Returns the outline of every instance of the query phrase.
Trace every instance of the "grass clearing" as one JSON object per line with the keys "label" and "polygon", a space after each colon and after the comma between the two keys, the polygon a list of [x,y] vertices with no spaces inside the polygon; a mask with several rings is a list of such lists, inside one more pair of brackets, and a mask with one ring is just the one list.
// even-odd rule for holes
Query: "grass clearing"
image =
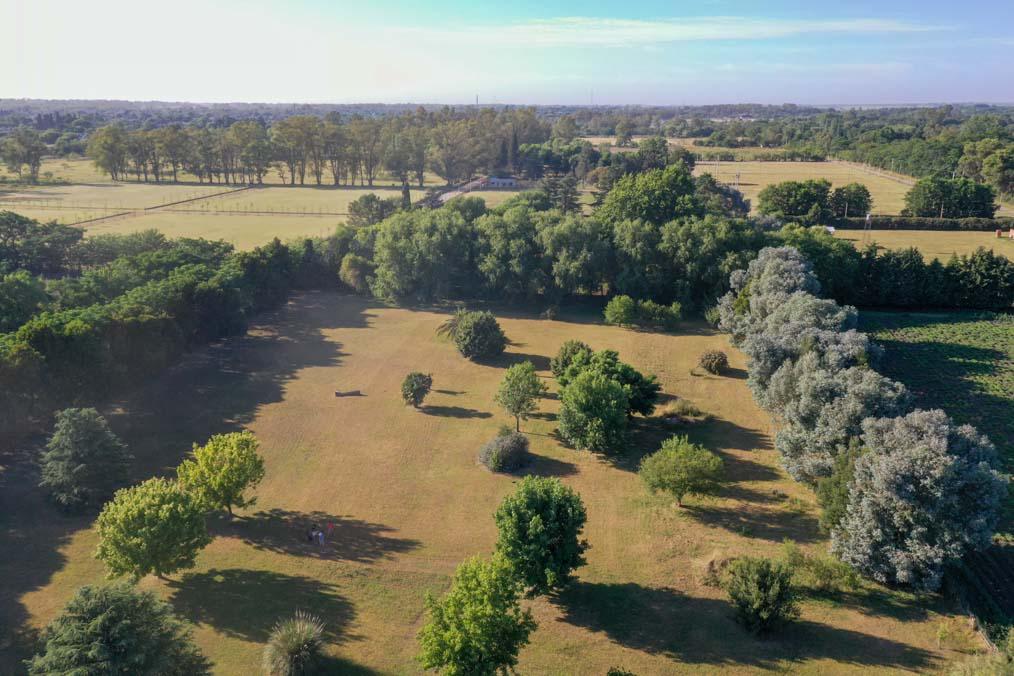
{"label": "grass clearing", "polygon": [[111,212],[144,209],[187,200],[204,197],[236,189],[228,186],[199,186],[166,184],[109,183],[105,184],[81,184],[61,186],[43,186],[0,190],[0,207],[17,211],[21,208],[32,208],[100,210]]}
{"label": "grass clearing", "polygon": [[[994,232],[884,230],[870,230],[868,240],[883,249],[898,250],[914,247],[918,249],[926,260],[938,259],[945,263],[952,255],[968,255],[980,247],[984,247],[1009,258],[1014,258],[1014,241],[1005,235],[998,239]],[[854,242],[857,247],[864,246],[864,232],[860,230],[839,230],[834,233],[836,237]]]}
{"label": "grass clearing", "polygon": [[[351,188],[286,187],[276,186],[250,189],[229,195],[182,205],[172,208],[173,212],[205,211],[210,212],[221,211],[284,212],[299,212],[309,214],[321,213],[347,215],[350,203],[366,194],[375,194],[382,198],[392,198],[401,199],[401,190],[383,189],[376,190]],[[423,196],[423,190],[411,191],[411,199],[415,201]]]}
{"label": "grass clearing", "polygon": [[[135,454],[134,479],[170,473],[192,446],[217,433],[250,428],[260,439],[268,471],[255,504],[234,520],[212,519],[215,541],[198,556],[197,568],[164,583],[148,577],[140,585],[158,591],[197,627],[196,639],[216,664],[216,674],[248,674],[258,670],[262,646],[274,621],[302,607],[327,621],[330,665],[336,673],[418,673],[416,635],[423,621],[423,594],[446,590],[456,564],[470,555],[490,552],[496,537],[492,512],[517,479],[488,472],[476,462],[477,451],[510,418],[491,401],[506,365],[529,359],[547,380],[549,357],[570,337],[619,351],[621,358],[658,376],[667,398],[687,398],[712,417],[685,427],[686,434],[724,457],[730,482],[718,497],[675,509],[667,499],[648,495],[634,471],[640,456],[673,431],[659,419],[637,420],[632,454],[615,461],[560,446],[553,433],[559,403],[551,392],[524,427],[536,458],[526,472],[559,477],[580,492],[588,508],[588,562],[575,585],[557,598],[530,602],[539,626],[518,667],[525,674],[602,673],[615,664],[640,674],[783,671],[814,674],[936,670],[959,654],[936,643],[937,626],[951,615],[936,598],[922,599],[870,585],[835,598],[807,597],[800,622],[775,640],[753,639],[735,624],[725,595],[700,576],[701,561],[740,554],[778,555],[784,537],[798,541],[805,552],[824,552],[813,496],[778,468],[768,418],[753,402],[746,384],[743,355],[701,322],[687,322],[675,336],[605,327],[589,312],[564,311],[559,321],[537,320],[534,313],[498,312],[501,324],[513,343],[504,357],[491,365],[468,362],[435,333],[447,312],[388,307],[336,293],[309,293],[261,319],[247,334],[190,355],[183,363],[108,410],[111,424]],[[103,567],[91,556],[97,542],[88,517],[62,517],[34,487],[37,478],[30,464],[2,458],[5,527],[0,532],[0,621],[6,626],[44,626],[81,585],[102,580]],[[434,391],[418,411],[401,403],[400,384],[406,372],[422,368],[434,375]],[[724,349],[732,362],[727,377],[690,375],[700,353],[708,349]],[[337,525],[324,551],[305,542],[305,530],[312,521]],[[0,672],[10,672],[24,653],[22,636],[0,645]],[[361,390],[361,396],[335,398],[335,391]]]}

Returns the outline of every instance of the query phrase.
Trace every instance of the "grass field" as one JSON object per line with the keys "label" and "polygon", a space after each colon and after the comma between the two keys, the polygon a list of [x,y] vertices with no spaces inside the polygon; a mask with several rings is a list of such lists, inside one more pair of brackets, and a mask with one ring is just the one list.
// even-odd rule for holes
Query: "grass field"
{"label": "grass field", "polygon": [[[135,454],[134,479],[170,472],[192,445],[214,433],[249,428],[259,436],[268,471],[255,505],[233,521],[213,520],[214,542],[198,556],[197,568],[164,583],[147,577],[140,586],[156,590],[197,627],[195,637],[223,675],[258,673],[261,648],[275,619],[303,607],[327,621],[331,673],[418,673],[416,635],[423,621],[423,594],[446,590],[453,568],[466,556],[489,553],[497,536],[491,514],[517,478],[489,473],[475,462],[477,450],[509,418],[491,402],[505,365],[530,359],[547,379],[549,358],[564,340],[577,337],[658,375],[667,397],[685,397],[715,417],[682,430],[722,455],[730,480],[719,497],[677,509],[668,500],[647,495],[634,472],[639,455],[654,449],[665,434],[658,421],[638,421],[631,455],[613,461],[560,446],[553,434],[558,401],[550,393],[537,416],[523,425],[537,457],[527,472],[559,477],[580,492],[588,508],[588,561],[570,591],[529,603],[540,626],[522,655],[518,671],[525,674],[602,674],[615,664],[640,674],[774,671],[812,674],[935,671],[959,655],[936,639],[941,622],[956,622],[934,597],[923,599],[871,586],[837,597],[807,596],[799,623],[775,639],[757,640],[738,628],[722,592],[703,583],[701,566],[711,558],[744,553],[772,555],[786,537],[815,552],[825,548],[811,494],[777,468],[767,416],[755,406],[746,387],[743,356],[706,326],[690,321],[678,335],[643,333],[600,325],[596,314],[567,312],[556,322],[500,312],[502,325],[513,343],[495,364],[476,364],[459,357],[452,344],[433,335],[447,313],[383,307],[358,298],[320,292],[299,297],[241,337],[193,354],[184,363],[108,410],[111,423]],[[92,556],[97,541],[87,518],[63,516],[41,498],[30,464],[0,457],[4,527],[0,532],[0,623],[7,627],[41,626],[52,618],[80,585],[102,580],[103,568]],[[398,389],[405,372],[422,368],[433,374],[435,390],[420,411],[403,406]],[[701,351],[714,347],[729,351],[733,371],[723,378],[689,373]],[[304,530],[311,521],[336,523],[335,534],[323,552],[304,542]],[[0,672],[9,673],[23,653],[25,632],[0,644]],[[360,390],[362,396],[335,398],[335,390]]]}
{"label": "grass field", "polygon": [[[936,258],[945,263],[954,254],[963,255],[973,253],[978,247],[984,247],[1014,260],[1014,241],[1007,237],[997,238],[993,232],[941,231],[870,230],[868,240],[885,249],[896,250],[914,247],[920,250],[926,260]],[[837,230],[834,236],[852,241],[859,247],[864,246],[864,233],[860,230]]]}
{"label": "grass field", "polygon": [[25,189],[0,190],[0,208],[8,208],[16,211],[20,208],[35,208],[103,210],[113,212],[148,208],[212,195],[236,189],[228,186],[198,186],[165,184],[107,183],[103,184],[79,184],[63,186],[41,186]]}

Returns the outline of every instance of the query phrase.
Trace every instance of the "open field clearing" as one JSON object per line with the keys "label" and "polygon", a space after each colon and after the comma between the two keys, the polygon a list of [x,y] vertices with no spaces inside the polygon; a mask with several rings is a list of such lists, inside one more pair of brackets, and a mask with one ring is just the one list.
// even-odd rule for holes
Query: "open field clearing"
{"label": "open field clearing", "polygon": [[200,237],[213,240],[221,239],[232,243],[236,248],[248,250],[266,244],[276,237],[283,241],[297,237],[324,235],[331,234],[338,224],[345,221],[344,216],[333,216],[265,214],[181,213],[158,210],[151,213],[107,219],[84,226],[88,235],[109,233],[120,234],[155,228],[170,238],[179,237]]}
{"label": "open field clearing", "polygon": [[853,182],[863,183],[869,189],[873,199],[873,214],[898,214],[904,206],[904,197],[910,188],[907,184],[862,170],[859,166],[835,161],[819,162],[719,162],[704,161],[696,163],[694,175],[709,173],[720,181],[738,187],[745,197],[751,200],[752,211],[756,212],[758,193],[768,185],[790,180],[827,179],[835,187]]}
{"label": "open field clearing", "polygon": [[[936,258],[945,263],[953,254],[963,255],[972,253],[980,246],[1014,259],[1014,241],[1009,238],[1005,232],[1003,237],[997,238],[994,232],[878,230],[869,230],[868,240],[885,249],[896,250],[914,247],[920,250],[926,260]],[[858,248],[864,245],[864,232],[860,230],[839,230],[834,233],[836,237],[853,241]]]}
{"label": "open field clearing", "polygon": [[30,208],[93,209],[113,212],[149,208],[182,201],[204,197],[237,189],[229,186],[208,186],[161,184],[107,183],[103,184],[81,184],[61,186],[42,186],[26,189],[0,189],[0,207],[17,211],[19,207]]}
{"label": "open field clearing", "polygon": [[63,224],[75,224],[89,220],[112,215],[119,212],[112,210],[72,207],[42,207],[26,206],[19,204],[6,204],[0,200],[0,210],[9,210],[44,223],[52,221]]}
{"label": "open field clearing", "polygon": [[[392,198],[401,199],[401,190],[383,189],[375,190],[365,189],[290,187],[275,187],[253,188],[217,198],[179,205],[170,209],[174,212],[201,211],[228,211],[315,213],[347,215],[349,204],[362,196],[373,193],[382,198]],[[411,193],[413,202],[422,197],[425,192],[416,190]]]}
{"label": "open field clearing", "polygon": [[[489,473],[475,462],[477,451],[509,418],[491,402],[506,365],[529,359],[547,379],[549,357],[570,337],[619,351],[621,358],[658,375],[666,395],[687,398],[715,417],[707,422],[663,430],[660,419],[635,421],[634,452],[614,461],[561,446],[553,435],[557,406],[554,394],[543,398],[538,416],[524,424],[536,458],[526,472],[559,477],[580,492],[588,509],[588,561],[574,586],[557,597],[530,602],[539,626],[517,669],[523,674],[603,674],[615,664],[640,674],[784,671],[815,674],[937,670],[960,655],[937,641],[941,622],[954,623],[938,602],[867,585],[841,596],[807,596],[799,623],[773,640],[754,639],[736,624],[723,591],[703,584],[706,561],[736,554],[777,555],[782,540],[790,537],[811,553],[825,550],[812,495],[778,469],[767,416],[754,404],[745,382],[744,357],[704,324],[689,321],[677,336],[639,332],[600,325],[597,314],[564,312],[560,321],[534,320],[534,314],[499,313],[503,329],[514,342],[494,364],[473,364],[433,333],[447,313],[389,307],[335,293],[310,293],[262,319],[247,335],[203,350],[107,411],[111,424],[135,454],[134,479],[170,472],[196,442],[220,432],[249,428],[260,438],[267,471],[255,506],[210,524],[216,540],[198,556],[197,568],[164,583],[149,577],[140,583],[169,599],[179,614],[197,625],[196,639],[221,674],[258,673],[261,649],[275,620],[301,607],[325,619],[331,673],[418,673],[416,635],[423,622],[423,594],[446,590],[454,567],[467,556],[489,553],[497,535],[491,515],[516,478]],[[80,585],[102,580],[103,566],[92,557],[97,541],[87,518],[64,517],[45,501],[27,464],[3,462],[4,529],[0,530],[1,623],[39,627],[55,616]],[[730,481],[719,497],[677,509],[667,499],[648,496],[634,472],[639,457],[677,430],[722,454]],[[418,411],[402,404],[399,387],[404,374],[419,368],[433,373],[434,391]],[[716,348],[729,351],[732,369],[727,377],[689,375],[701,351]],[[313,522],[334,522],[336,531],[323,550],[305,542],[305,529]],[[14,670],[21,642],[0,643],[0,673]],[[335,390],[362,392],[336,399]]]}

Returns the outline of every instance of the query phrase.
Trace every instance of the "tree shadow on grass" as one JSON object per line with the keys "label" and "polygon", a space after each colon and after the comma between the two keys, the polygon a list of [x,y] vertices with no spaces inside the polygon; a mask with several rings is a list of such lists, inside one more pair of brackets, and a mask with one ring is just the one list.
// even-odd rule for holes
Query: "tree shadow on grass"
{"label": "tree shadow on grass", "polygon": [[454,396],[463,394],[466,392],[462,390],[436,389],[434,389],[433,392],[441,394]]}
{"label": "tree shadow on grass", "polygon": [[320,617],[325,625],[325,635],[330,643],[340,643],[357,638],[346,633],[347,628],[354,618],[355,610],[351,602],[339,594],[336,587],[311,578],[283,574],[271,571],[232,568],[228,569],[212,569],[203,573],[187,573],[177,582],[170,582],[169,587],[175,591],[170,600],[179,615],[198,625],[208,625],[227,635],[258,643],[266,642],[275,623],[291,616],[299,609]]}
{"label": "tree shadow on grass", "polygon": [[703,525],[721,528],[745,537],[764,539],[774,542],[781,542],[787,538],[802,543],[816,542],[821,539],[817,519],[811,515],[804,513],[772,510],[754,505],[721,506],[712,504],[700,503],[685,506],[686,513]]}
{"label": "tree shadow on grass", "polygon": [[[236,535],[252,547],[289,555],[337,559],[362,563],[370,563],[419,548],[418,540],[394,537],[390,527],[353,518],[332,515],[318,511],[306,513],[277,509],[258,512],[235,522],[233,529]],[[315,524],[327,533],[323,547],[308,540],[307,533]]]}
{"label": "tree shadow on grass", "polygon": [[318,660],[313,673],[323,675],[346,676],[379,676],[381,673],[365,666],[360,665],[342,657],[330,656],[324,656]]}
{"label": "tree shadow on grass", "polygon": [[505,352],[494,360],[490,360],[489,364],[505,368],[528,361],[532,363],[536,371],[543,372],[550,370],[550,358],[546,356],[536,354],[512,352]]}
{"label": "tree shadow on grass", "polygon": [[457,406],[424,405],[418,409],[422,413],[433,416],[448,417],[470,419],[484,419],[492,417],[491,413],[474,409]]}
{"label": "tree shadow on grass", "polygon": [[532,475],[544,477],[564,477],[571,476],[577,473],[577,466],[569,462],[552,458],[545,456],[533,454],[530,463],[519,472],[522,475]]}
{"label": "tree shadow on grass", "polygon": [[688,596],[671,589],[646,587],[632,583],[598,583],[576,582],[553,599],[563,613],[562,621],[604,634],[611,640],[627,648],[665,656],[690,664],[733,667],[742,666],[777,669],[782,661],[799,662],[810,659],[829,659],[852,665],[927,670],[935,665],[934,656],[927,651],[875,636],[808,621],[797,621],[777,635],[764,639],[754,637],[734,622],[732,606],[724,600]]}

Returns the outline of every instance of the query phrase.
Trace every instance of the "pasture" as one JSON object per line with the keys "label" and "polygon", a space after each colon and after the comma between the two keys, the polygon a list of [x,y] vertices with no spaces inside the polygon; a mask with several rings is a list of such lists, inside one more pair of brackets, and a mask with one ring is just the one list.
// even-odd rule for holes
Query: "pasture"
{"label": "pasture", "polygon": [[[169,599],[179,614],[196,624],[196,639],[223,675],[258,672],[261,648],[275,620],[302,607],[325,620],[332,673],[418,673],[416,635],[423,622],[423,595],[445,591],[455,566],[466,557],[490,552],[496,537],[492,514],[517,477],[489,473],[475,461],[478,449],[510,418],[491,401],[506,365],[529,359],[551,386],[536,418],[523,424],[536,458],[525,472],[559,477],[580,492],[588,509],[588,561],[571,590],[529,603],[540,626],[518,664],[522,674],[603,674],[614,665],[642,674],[783,671],[816,674],[938,670],[959,654],[937,638],[941,625],[957,621],[936,597],[920,598],[871,585],[837,595],[807,594],[799,623],[777,639],[756,640],[736,625],[724,593],[704,582],[706,562],[738,554],[776,555],[785,537],[813,553],[826,550],[812,494],[778,468],[767,416],[753,402],[745,381],[744,357],[704,323],[687,322],[677,334],[648,333],[603,326],[597,312],[566,311],[555,321],[535,319],[535,312],[497,312],[512,345],[496,363],[472,364],[435,333],[448,311],[396,308],[333,293],[309,293],[261,319],[246,335],[205,349],[107,410],[112,425],[135,454],[134,480],[171,472],[192,446],[216,433],[250,428],[260,438],[267,471],[255,506],[210,523],[216,540],[198,556],[197,567],[164,583],[149,577],[140,583]],[[104,567],[91,556],[97,542],[88,517],[65,517],[43,500],[30,462],[3,461],[4,530],[0,530],[1,624],[41,627],[55,615],[80,585],[101,581]],[[561,343],[572,338],[619,351],[621,358],[659,376],[666,398],[685,397],[713,416],[711,421],[674,426],[658,418],[636,420],[630,454],[613,460],[562,446],[554,436],[558,406],[547,364]],[[684,510],[646,493],[635,472],[639,458],[670,433],[688,434],[724,457],[729,481],[717,498],[689,501]],[[435,389],[420,410],[405,407],[399,395],[403,375],[418,368],[432,373]],[[728,351],[733,370],[723,377],[690,374],[699,354],[709,348]],[[28,636],[0,643],[0,673],[14,670]],[[322,551],[304,540],[310,522],[334,522],[336,532]],[[334,397],[335,390],[359,390],[362,396]]]}
{"label": "pasture", "polygon": [[839,230],[834,233],[836,237],[854,242],[857,247],[863,247],[867,241],[874,243],[880,248],[891,250],[898,250],[916,247],[926,260],[938,259],[945,263],[952,255],[968,255],[981,246],[998,254],[1014,259],[1014,242],[1006,234],[1001,238],[997,238],[993,232],[884,230],[870,230],[867,237],[862,230]]}

